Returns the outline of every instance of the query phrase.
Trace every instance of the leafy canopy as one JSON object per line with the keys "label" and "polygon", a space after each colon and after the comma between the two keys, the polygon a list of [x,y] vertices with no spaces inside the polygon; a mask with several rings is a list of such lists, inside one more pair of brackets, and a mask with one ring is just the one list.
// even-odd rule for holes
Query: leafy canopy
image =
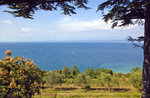
{"label": "leafy canopy", "polygon": [[[127,26],[131,24],[143,24],[142,18],[143,19],[145,19],[146,12],[146,8],[147,2],[146,0],[108,0],[104,2],[98,6],[98,10],[96,11],[98,11],[102,10],[104,15],[103,19],[104,19],[105,22],[108,22],[110,19],[113,24],[112,23],[112,28],[114,28],[116,26]],[[109,11],[105,11],[106,8]],[[107,14],[104,13],[107,12]]]}
{"label": "leafy canopy", "polygon": [[131,72],[130,81],[134,87],[138,89],[140,92],[142,89],[142,69],[141,69],[138,67],[134,68],[133,68]]}
{"label": "leafy canopy", "polygon": [[86,8],[86,9],[88,8],[84,5],[88,3],[88,1],[86,0],[0,0],[0,6],[4,5],[8,7],[10,9],[12,9],[8,11],[8,10],[4,12],[8,12],[12,14],[16,17],[32,18],[30,19],[32,19],[35,12],[39,10],[51,11],[58,10],[58,9],[62,10],[62,13],[66,15],[76,14],[75,9],[78,8]]}
{"label": "leafy canopy", "polygon": [[11,50],[7,50],[6,53],[6,57],[5,57],[1,60],[0,61],[0,98],[30,98],[36,93],[40,94],[40,88],[42,85],[44,81],[43,82],[43,77],[45,74],[45,72],[41,70],[40,69],[40,68],[35,65],[34,62],[29,59],[23,59],[23,57],[14,57],[16,58],[11,57]]}

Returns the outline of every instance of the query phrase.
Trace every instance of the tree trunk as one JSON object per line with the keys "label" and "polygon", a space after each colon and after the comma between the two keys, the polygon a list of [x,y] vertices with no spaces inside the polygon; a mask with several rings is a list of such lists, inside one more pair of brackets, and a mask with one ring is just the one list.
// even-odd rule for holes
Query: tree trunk
{"label": "tree trunk", "polygon": [[108,86],[108,91],[111,91],[111,87],[109,83]]}
{"label": "tree trunk", "polygon": [[143,83],[142,98],[150,98],[150,1],[148,0],[147,1],[146,13],[145,22],[145,28],[144,37],[145,35],[144,42],[144,55],[143,68],[142,79]]}

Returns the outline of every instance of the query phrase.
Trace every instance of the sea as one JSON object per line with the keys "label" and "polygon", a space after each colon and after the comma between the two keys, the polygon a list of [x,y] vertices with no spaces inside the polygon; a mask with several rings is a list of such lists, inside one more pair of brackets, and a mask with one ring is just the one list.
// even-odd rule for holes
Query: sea
{"label": "sea", "polygon": [[105,68],[113,70],[113,72],[119,73],[120,72],[125,73],[129,73],[133,67],[141,67],[142,69],[143,57],[143,49],[138,47],[134,47],[131,43],[125,42],[14,42],[8,43],[4,42],[3,44],[1,41],[0,46],[0,59],[4,59],[2,58],[5,57],[5,51],[9,49],[13,50],[12,51],[12,57],[19,56],[23,56],[24,58],[28,58],[34,61],[36,65],[42,69],[43,70],[48,71],[55,70],[53,69],[59,70],[63,69],[64,66],[68,66],[70,68],[74,66],[75,65],[78,67],[81,72],[83,72],[89,68],[97,69],[98,68]]}

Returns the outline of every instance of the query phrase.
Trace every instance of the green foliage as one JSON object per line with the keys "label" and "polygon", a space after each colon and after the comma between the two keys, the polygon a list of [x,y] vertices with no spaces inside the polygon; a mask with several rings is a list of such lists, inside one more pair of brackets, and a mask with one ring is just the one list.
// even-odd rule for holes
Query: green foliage
{"label": "green foliage", "polygon": [[119,80],[119,84],[122,85],[126,85],[126,86],[130,84],[129,77],[130,77],[130,73],[125,74],[121,73],[117,73],[115,74],[116,76]]}
{"label": "green foliage", "polygon": [[87,0],[1,0],[0,2],[0,6],[4,5],[6,6],[10,9],[12,9],[8,11],[8,10],[4,12],[8,12],[12,14],[16,17],[32,18],[30,19],[32,19],[34,14],[35,14],[36,11],[40,10],[49,11],[53,11],[59,9],[59,10],[61,9],[63,14],[67,15],[76,14],[75,9],[78,8],[82,8],[89,9],[84,5],[87,4]]}
{"label": "green foliage", "polygon": [[140,42],[144,42],[144,36],[136,37],[138,38],[132,38],[130,35],[127,39],[128,41],[132,43],[134,47],[139,47],[144,49],[144,46],[140,44],[142,43]]}
{"label": "green foliage", "polygon": [[99,80],[100,84],[103,86],[107,86],[108,88],[108,90],[110,90],[112,86],[112,78],[111,74],[106,74],[108,73],[101,72],[101,74]]}
{"label": "green foliage", "polygon": [[142,89],[142,70],[138,67],[134,68],[133,68],[131,72],[130,80],[133,86],[139,90],[140,92]]}
{"label": "green foliage", "polygon": [[94,70],[94,74],[93,77],[95,78],[99,77],[100,73],[100,70],[97,68],[98,69]]}
{"label": "green foliage", "polygon": [[44,79],[46,83],[46,85],[50,86],[51,90],[55,85],[59,84],[60,86],[63,82],[64,75],[63,77],[63,75],[59,73],[54,71],[52,71],[48,72],[48,73],[44,78]]}
{"label": "green foliage", "polygon": [[[95,87],[99,86],[99,79],[94,79],[96,78],[92,79],[91,78],[90,85]],[[99,77],[100,76],[96,77],[99,78]]]}
{"label": "green foliage", "polygon": [[103,18],[105,22],[108,22],[110,20],[113,24],[112,23],[112,28],[114,28],[116,26],[127,26],[131,24],[143,24],[143,20],[141,19],[144,19],[146,14],[145,15],[146,9],[145,11],[146,7],[146,6],[148,2],[149,1],[144,0],[107,0],[105,1],[101,4],[98,6],[98,10],[96,11],[98,11],[102,10],[103,12],[104,13],[104,10],[107,9],[107,11],[105,11],[107,13],[106,15],[105,13]]}
{"label": "green foliage", "polygon": [[100,76],[98,80],[99,80],[100,85],[105,86],[107,87],[109,91],[110,91],[112,87],[116,87],[117,86],[118,88],[119,84],[119,79],[116,75],[112,75],[108,73],[102,72],[101,72]]}
{"label": "green foliage", "polygon": [[91,77],[93,77],[94,73],[94,70],[92,68],[88,68],[85,72],[85,74]]}
{"label": "green foliage", "polygon": [[63,78],[63,83],[69,84],[73,84],[74,80],[75,79],[66,78],[64,80]]}
{"label": "green foliage", "polygon": [[116,73],[113,73],[112,81],[113,85],[113,87],[119,87],[120,85],[120,79],[117,75]]}
{"label": "green foliage", "polygon": [[74,65],[71,70],[71,75],[72,77],[76,77],[80,72],[78,68],[76,68],[78,67]]}
{"label": "green foliage", "polygon": [[109,74],[113,75],[113,71],[110,69],[101,68],[100,72],[102,73],[103,72],[107,74]]}
{"label": "green foliage", "polygon": [[90,82],[91,78],[90,77],[85,75],[86,74],[79,73],[81,74],[78,74],[74,81],[75,85],[82,86],[80,87],[84,88],[88,85],[90,85]]}
{"label": "green foliage", "polygon": [[98,68],[94,70],[93,68],[88,68],[85,72],[85,74],[91,77],[92,78],[98,79],[96,78],[99,77],[100,73],[100,70]]}
{"label": "green foliage", "polygon": [[3,98],[8,98],[13,97],[17,98],[19,97],[30,98],[36,93],[40,94],[40,88],[44,82],[43,81],[42,77],[44,76],[45,72],[40,70],[30,59],[23,59],[23,57],[17,57],[13,58],[9,56],[11,56],[11,50],[7,50],[6,53],[6,57],[3,58],[5,59],[0,60],[0,97]]}
{"label": "green foliage", "polygon": [[69,68],[70,67],[64,66],[63,71],[62,69],[62,73],[65,77],[66,78],[70,78],[71,76],[71,72]]}

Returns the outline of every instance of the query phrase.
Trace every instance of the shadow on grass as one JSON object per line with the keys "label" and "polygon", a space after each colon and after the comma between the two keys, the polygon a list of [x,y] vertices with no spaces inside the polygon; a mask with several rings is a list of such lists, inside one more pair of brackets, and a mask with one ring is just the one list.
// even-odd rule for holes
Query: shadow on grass
{"label": "shadow on grass", "polygon": [[[60,87],[62,88],[57,87],[52,89],[55,89],[53,90],[60,91],[64,91],[75,90],[79,88],[74,88],[72,87],[68,88]],[[111,91],[119,91],[117,92],[121,91],[123,92],[127,92],[132,89],[126,88],[112,88]],[[108,88],[91,88],[86,90],[91,91],[89,90],[93,91],[95,90],[104,91],[108,91]],[[49,87],[43,87],[45,88],[41,88],[44,89],[51,88]]]}
{"label": "shadow on grass", "polygon": [[65,91],[72,90],[76,90],[78,88],[55,88],[55,90],[61,90]]}
{"label": "shadow on grass", "polygon": [[[59,91],[61,90],[64,91],[71,90],[75,90],[79,88],[72,88],[74,87],[66,88],[62,87],[58,88],[60,87],[51,88],[54,90]],[[50,87],[42,87],[42,89],[46,89],[50,88],[51,89]]]}
{"label": "shadow on grass", "polygon": [[[112,88],[111,91],[121,91],[126,92],[132,89],[122,88]],[[102,91],[103,90],[104,91],[108,91],[108,88],[91,88],[88,90],[98,90]]]}

